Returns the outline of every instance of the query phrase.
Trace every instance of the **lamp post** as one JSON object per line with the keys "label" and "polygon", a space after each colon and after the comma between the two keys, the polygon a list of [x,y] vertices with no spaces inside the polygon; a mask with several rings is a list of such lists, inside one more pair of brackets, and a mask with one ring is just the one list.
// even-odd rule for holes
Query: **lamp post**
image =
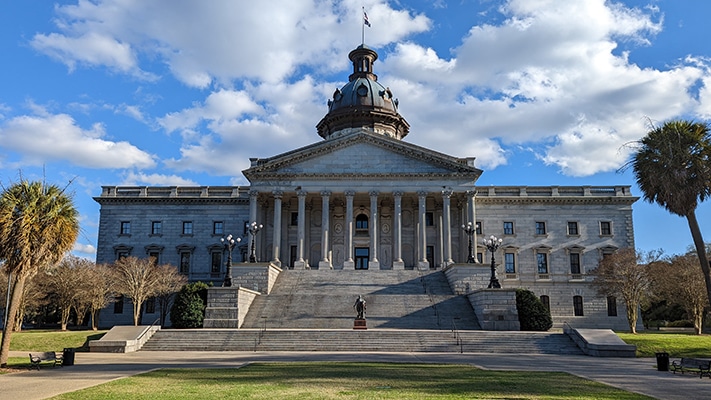
{"label": "lamp post", "polygon": [[499,247],[502,243],[503,240],[496,237],[492,235],[488,239],[484,239],[482,242],[487,248],[491,253],[491,275],[490,282],[487,288],[502,288],[496,276],[495,257],[495,252]]}
{"label": "lamp post", "polygon": [[473,237],[476,232],[476,225],[469,221],[466,225],[461,226],[465,233],[468,237],[468,256],[467,263],[476,263],[476,260],[474,256],[473,247]]}
{"label": "lamp post", "polygon": [[263,228],[263,224],[257,224],[256,222],[252,222],[247,224],[247,229],[251,237],[251,249],[249,259],[249,263],[257,263],[256,252],[256,234]]}
{"label": "lamp post", "polygon": [[228,255],[226,265],[226,273],[225,278],[223,282],[223,287],[232,287],[232,273],[231,269],[232,265],[232,252],[236,244],[240,242],[242,238],[234,238],[231,234],[224,238],[219,239],[224,244],[224,249],[228,251]]}

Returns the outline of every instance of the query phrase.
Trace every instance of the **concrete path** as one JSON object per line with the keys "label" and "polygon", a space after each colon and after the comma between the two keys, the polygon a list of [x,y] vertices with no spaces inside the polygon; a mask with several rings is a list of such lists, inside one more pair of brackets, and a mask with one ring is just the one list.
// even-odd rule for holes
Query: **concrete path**
{"label": "concrete path", "polygon": [[[496,370],[543,371],[561,371],[660,399],[699,399],[711,397],[711,378],[700,379],[694,375],[683,375],[657,371],[655,358],[604,358],[569,355],[549,355],[449,353],[393,353],[299,352],[144,352],[123,354],[101,353],[75,353],[75,366],[50,368],[0,375],[0,400],[20,400],[45,399],[62,393],[74,391],[155,369],[170,367],[197,367],[201,368],[228,367],[232,368],[258,361],[338,361],[440,363],[470,364],[480,368]],[[23,352],[11,352],[11,356],[28,356]]]}

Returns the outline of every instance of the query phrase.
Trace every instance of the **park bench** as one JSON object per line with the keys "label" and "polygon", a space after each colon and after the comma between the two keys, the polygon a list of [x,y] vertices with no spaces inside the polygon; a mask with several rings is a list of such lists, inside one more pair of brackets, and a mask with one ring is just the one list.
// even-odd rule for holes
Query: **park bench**
{"label": "park bench", "polygon": [[679,360],[674,360],[670,366],[672,371],[675,373],[679,371],[683,374],[686,372],[698,373],[701,379],[705,375],[711,377],[711,361],[703,359],[691,358],[682,358]]}
{"label": "park bench", "polygon": [[57,364],[62,365],[63,357],[62,353],[57,354],[59,353],[51,351],[53,352],[29,353],[31,365],[32,367],[36,367],[39,371],[41,363],[51,363],[54,368]]}

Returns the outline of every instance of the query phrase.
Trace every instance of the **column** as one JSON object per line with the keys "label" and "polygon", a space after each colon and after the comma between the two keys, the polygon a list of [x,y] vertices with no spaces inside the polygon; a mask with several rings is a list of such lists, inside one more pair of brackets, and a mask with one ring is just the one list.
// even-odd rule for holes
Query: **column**
{"label": "column", "polygon": [[331,193],[330,191],[321,191],[322,201],[322,233],[321,237],[322,243],[322,256],[319,265],[319,269],[334,269],[329,258],[329,224],[330,226],[329,217],[330,212],[329,205],[329,201]]}
{"label": "column", "polygon": [[354,191],[349,190],[345,191],[346,201],[346,219],[344,236],[345,234],[345,250],[346,254],[343,269],[354,270],[355,266],[353,258],[353,237],[354,227],[353,200],[355,195]]}
{"label": "column", "polygon": [[443,202],[443,237],[444,241],[443,246],[444,259],[445,267],[449,265],[454,263],[452,259],[451,248],[451,220],[450,201],[452,193],[453,193],[451,189],[442,190]]}
{"label": "column", "polygon": [[423,270],[429,270],[429,264],[426,251],[427,246],[426,235],[426,200],[427,192],[423,191],[418,191],[418,207],[419,211],[418,220],[419,227],[418,232],[418,239],[420,260],[418,262],[418,269]]}
{"label": "column", "polygon": [[[467,220],[463,223],[471,222],[475,227],[476,225],[475,198],[476,191],[472,190],[470,191],[466,191],[467,205],[467,212],[466,210]],[[472,240],[473,244],[474,259],[478,264],[477,251],[477,234],[475,230]],[[468,254],[467,256],[464,258],[468,258]]]}
{"label": "column", "polygon": [[280,242],[281,244],[282,222],[281,224],[282,210],[282,200],[283,192],[279,190],[273,191],[274,200],[273,239],[273,258],[272,262],[279,267],[281,267],[281,262],[279,257],[281,249]]}
{"label": "column", "polygon": [[402,259],[402,197],[403,193],[398,191],[393,193],[394,197],[394,206],[395,204],[394,216],[393,243],[394,243],[393,266],[394,270],[404,270],[404,263]]}
{"label": "column", "polygon": [[378,245],[378,204],[377,202],[379,193],[376,191],[372,191],[369,193],[370,197],[371,218],[370,219],[370,260],[368,266],[369,269],[379,269],[380,265],[377,257]]}
{"label": "column", "polygon": [[[249,211],[249,219],[248,224],[254,222],[261,223],[257,220],[257,216],[258,198],[259,192],[255,190],[248,191],[250,196]],[[253,235],[248,235],[248,245],[247,249],[252,249],[253,243],[257,238]],[[256,258],[259,259],[259,257]]]}
{"label": "column", "polygon": [[305,232],[305,200],[308,192],[303,191],[298,191],[297,194],[298,198],[297,231],[297,259],[294,264],[294,269],[306,269],[307,267],[304,258]]}

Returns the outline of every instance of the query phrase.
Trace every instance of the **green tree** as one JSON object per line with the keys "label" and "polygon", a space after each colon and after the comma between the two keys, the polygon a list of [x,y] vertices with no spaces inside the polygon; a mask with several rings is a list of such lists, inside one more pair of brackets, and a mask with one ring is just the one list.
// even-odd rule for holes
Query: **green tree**
{"label": "green tree", "polygon": [[209,286],[203,282],[195,282],[185,285],[178,293],[171,309],[170,318],[173,328],[197,328],[202,327],[206,305],[207,290]]}
{"label": "green tree", "polygon": [[711,305],[711,273],[703,239],[696,215],[697,206],[711,195],[711,137],[707,124],[682,120],[671,120],[657,127],[652,125],[648,133],[639,142],[640,146],[630,163],[633,169],[636,181],[646,201],[658,204],[672,213],[686,218],[704,277],[708,301]]}
{"label": "green tree", "polygon": [[530,290],[520,288],[516,290],[516,300],[519,322],[521,331],[548,331],[553,325],[552,318],[550,312],[537,296]]}
{"label": "green tree", "polygon": [[[20,305],[26,281],[34,276],[40,271],[51,267],[61,260],[74,244],[79,232],[78,213],[71,197],[65,190],[53,185],[47,185],[42,182],[31,182],[23,180],[5,189],[0,196],[0,259],[5,261],[7,270],[12,274],[13,284],[8,315],[11,321],[15,319]],[[12,329],[5,329],[0,346],[0,367],[6,367],[12,334]]]}

